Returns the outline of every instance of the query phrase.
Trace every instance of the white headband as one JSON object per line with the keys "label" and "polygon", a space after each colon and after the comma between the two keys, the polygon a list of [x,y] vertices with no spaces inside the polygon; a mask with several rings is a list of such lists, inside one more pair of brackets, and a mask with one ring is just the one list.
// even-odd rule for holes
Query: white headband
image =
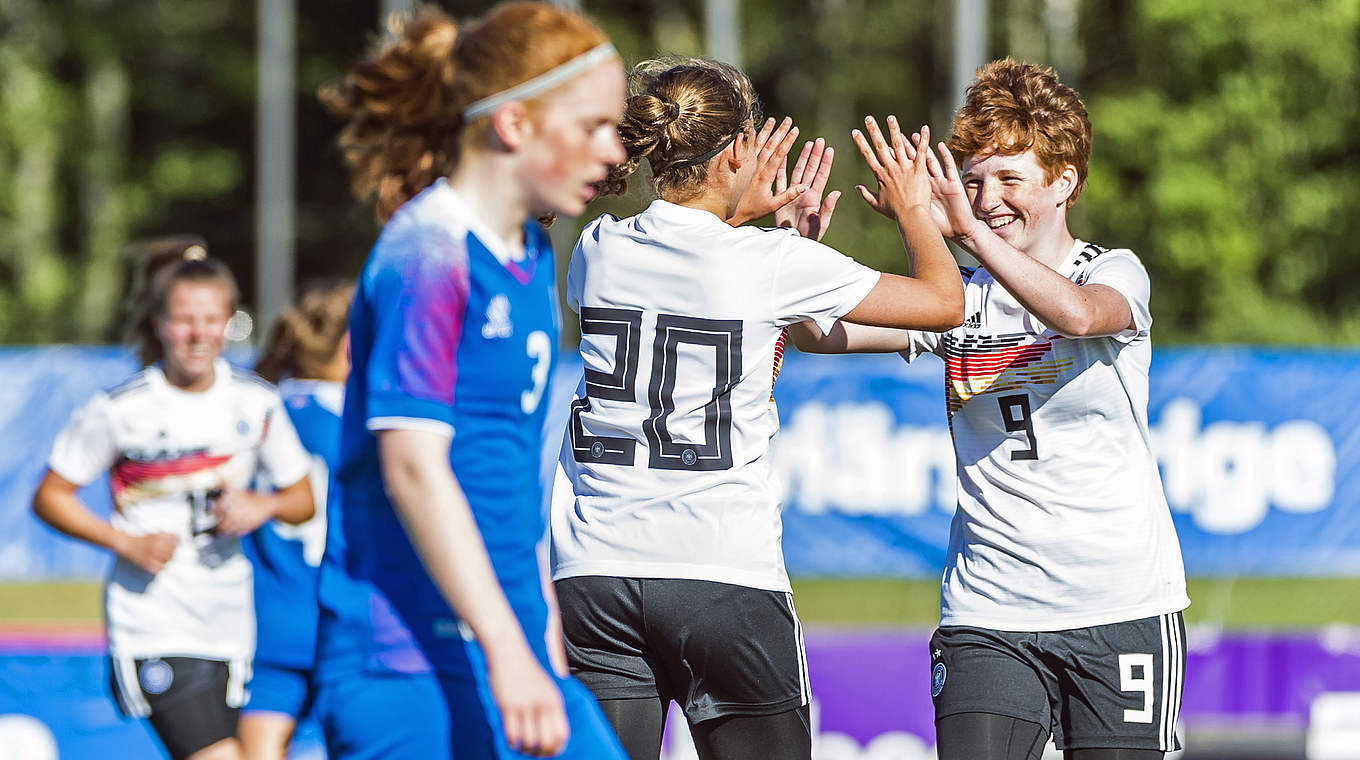
{"label": "white headband", "polygon": [[545,72],[518,85],[475,101],[464,109],[462,116],[465,121],[470,121],[486,114],[508,102],[527,98],[548,91],[607,59],[618,55],[611,43],[604,43]]}

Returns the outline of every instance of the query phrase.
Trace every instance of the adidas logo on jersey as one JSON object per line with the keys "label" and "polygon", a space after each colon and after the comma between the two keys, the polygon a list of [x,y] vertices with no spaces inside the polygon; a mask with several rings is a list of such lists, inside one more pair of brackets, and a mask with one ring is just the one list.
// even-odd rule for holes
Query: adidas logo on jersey
{"label": "adidas logo on jersey", "polygon": [[507,297],[502,294],[497,294],[490,301],[486,310],[486,321],[482,328],[482,336],[487,339],[506,338],[510,337],[513,331],[513,325],[510,319],[510,304]]}
{"label": "adidas logo on jersey", "polygon": [[981,329],[981,312],[976,312],[966,318],[962,325],[964,329]]}

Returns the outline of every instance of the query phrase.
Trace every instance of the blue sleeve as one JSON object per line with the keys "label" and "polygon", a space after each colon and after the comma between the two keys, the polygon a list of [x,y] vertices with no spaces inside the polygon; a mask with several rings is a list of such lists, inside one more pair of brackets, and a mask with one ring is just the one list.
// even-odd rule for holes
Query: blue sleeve
{"label": "blue sleeve", "polygon": [[383,264],[375,268],[367,284],[373,328],[373,341],[366,368],[366,424],[369,429],[446,427],[452,431],[454,394],[458,372],[456,358],[470,289],[465,244],[444,230],[416,230],[381,244],[376,254]]}

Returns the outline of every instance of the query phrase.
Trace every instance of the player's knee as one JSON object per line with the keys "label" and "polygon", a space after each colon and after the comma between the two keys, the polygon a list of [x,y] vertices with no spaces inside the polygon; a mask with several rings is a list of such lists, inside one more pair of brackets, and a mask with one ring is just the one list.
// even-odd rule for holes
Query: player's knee
{"label": "player's knee", "polygon": [[248,713],[242,716],[238,731],[238,738],[241,745],[243,756],[248,760],[285,760],[295,723],[286,716],[270,713]]}
{"label": "player's knee", "polygon": [[244,760],[245,757],[240,743],[235,737],[220,740],[189,755],[188,760]]}

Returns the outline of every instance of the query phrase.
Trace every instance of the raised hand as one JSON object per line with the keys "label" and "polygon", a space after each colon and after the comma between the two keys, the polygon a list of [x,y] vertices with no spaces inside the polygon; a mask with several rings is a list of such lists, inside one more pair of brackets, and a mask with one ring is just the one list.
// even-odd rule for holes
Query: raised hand
{"label": "raised hand", "polygon": [[[895,116],[888,116],[888,135],[886,140],[874,117],[865,118],[867,136],[859,130],[852,131],[852,137],[877,181],[878,191],[873,192],[863,185],[856,185],[861,195],[871,208],[894,220],[913,206],[929,210],[931,199],[931,185],[926,161],[929,150],[919,151],[903,136]],[[919,143],[929,145],[929,127],[924,125],[917,133]]]}
{"label": "raised hand", "polygon": [[151,575],[159,573],[173,556],[179,540],[176,535],[168,533],[155,533],[132,537],[128,540],[126,549],[120,555]]}
{"label": "raised hand", "polygon": [[819,137],[814,141],[805,144],[794,166],[791,178],[781,169],[776,178],[776,191],[784,192],[791,180],[795,186],[802,185],[808,189],[790,203],[775,212],[776,226],[796,229],[803,237],[820,241],[828,228],[837,203],[841,195],[840,191],[833,191],[822,198],[834,159],[834,149],[826,145],[824,139]]}
{"label": "raised hand", "polygon": [[520,647],[521,651],[505,651],[492,660],[488,650],[488,671],[491,689],[501,715],[506,740],[511,748],[528,755],[546,757],[560,754],[569,738],[569,728],[560,690],[526,647]]}
{"label": "raised hand", "polygon": [[932,192],[932,216],[944,237],[957,241],[964,241],[986,228],[974,215],[954,157],[944,142],[938,143],[939,158],[929,150],[929,142],[918,142],[921,152],[925,154]]}
{"label": "raised hand", "polygon": [[776,178],[784,169],[787,156],[797,138],[799,129],[793,125],[791,118],[787,117],[777,125],[773,118],[768,118],[754,139],[754,157],[756,168],[751,180],[740,197],[732,215],[726,220],[729,225],[736,226],[763,217],[786,205],[804,191],[805,186],[795,185],[776,192],[773,188]]}

